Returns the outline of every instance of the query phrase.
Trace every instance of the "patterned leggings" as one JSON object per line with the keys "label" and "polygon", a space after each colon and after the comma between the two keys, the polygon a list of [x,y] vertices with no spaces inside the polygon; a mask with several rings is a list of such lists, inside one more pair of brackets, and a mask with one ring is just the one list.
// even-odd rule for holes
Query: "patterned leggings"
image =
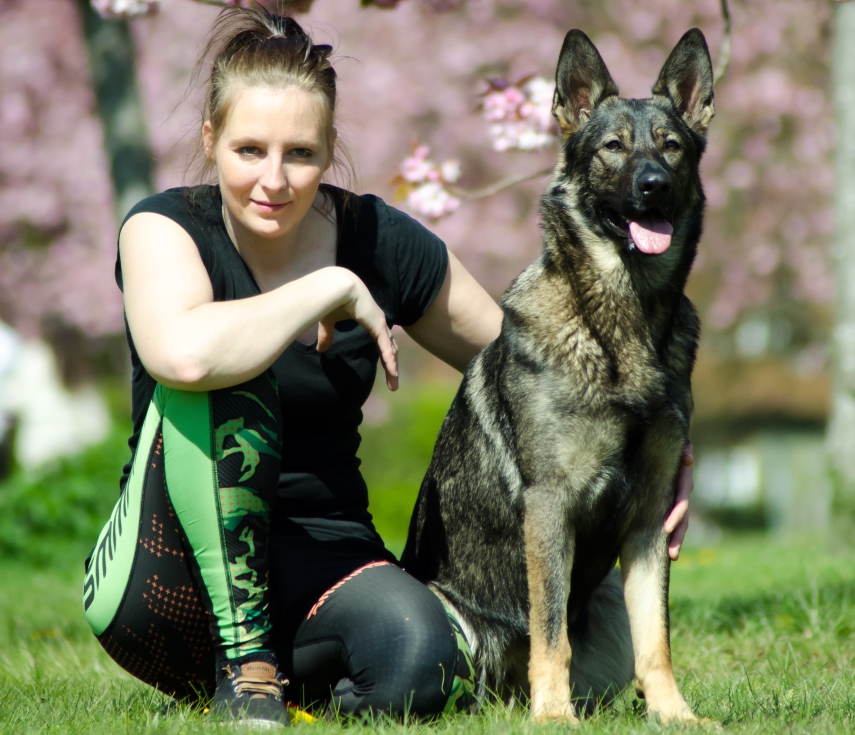
{"label": "patterned leggings", "polygon": [[[470,707],[474,680],[469,649],[457,625],[428,589],[386,560],[356,552],[294,549],[269,531],[279,471],[281,426],[275,382],[266,374],[235,387],[204,393],[181,392],[158,385],[143,426],[132,470],[118,502],[93,551],[84,580],[83,601],[87,618],[101,645],[119,665],[138,678],[181,700],[212,695],[216,669],[230,662],[276,659],[291,682],[285,693],[299,704],[330,703],[343,713],[379,712],[425,716]],[[307,597],[290,588],[293,577],[304,583],[311,572],[308,607],[293,602]]]}

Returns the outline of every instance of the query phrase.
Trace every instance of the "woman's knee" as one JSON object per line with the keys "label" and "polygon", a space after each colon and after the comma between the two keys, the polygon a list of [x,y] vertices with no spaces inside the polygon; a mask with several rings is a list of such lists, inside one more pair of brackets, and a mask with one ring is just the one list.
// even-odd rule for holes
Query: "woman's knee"
{"label": "woman's knee", "polygon": [[377,569],[373,585],[365,584],[366,593],[370,585],[376,587],[371,617],[362,628],[363,640],[353,640],[349,646],[354,664],[352,668],[353,704],[361,711],[368,709],[424,717],[442,713],[455,689],[455,677],[458,666],[459,649],[457,636],[441,603],[427,588],[398,568]]}

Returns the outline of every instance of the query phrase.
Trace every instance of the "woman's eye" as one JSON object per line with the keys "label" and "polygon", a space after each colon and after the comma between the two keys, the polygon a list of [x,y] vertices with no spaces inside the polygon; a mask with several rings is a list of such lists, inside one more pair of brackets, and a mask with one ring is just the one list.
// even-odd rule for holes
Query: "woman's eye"
{"label": "woman's eye", "polygon": [[665,150],[670,152],[679,151],[681,148],[680,144],[674,140],[667,140],[664,146]]}
{"label": "woman's eye", "polygon": [[244,156],[250,156],[257,155],[260,151],[259,147],[253,146],[245,146],[237,149],[238,154]]}
{"label": "woman's eye", "polygon": [[606,142],[604,147],[608,150],[614,152],[623,150],[622,144],[617,140],[611,140]]}
{"label": "woman's eye", "polygon": [[299,148],[291,150],[291,153],[297,157],[302,158],[310,158],[313,154],[313,150],[306,148]]}

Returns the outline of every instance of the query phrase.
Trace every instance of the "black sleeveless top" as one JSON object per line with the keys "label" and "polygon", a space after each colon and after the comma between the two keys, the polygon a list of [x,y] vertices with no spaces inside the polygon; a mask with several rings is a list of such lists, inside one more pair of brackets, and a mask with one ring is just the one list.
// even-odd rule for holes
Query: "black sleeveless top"
{"label": "black sleeveless top", "polygon": [[[272,532],[310,543],[331,542],[383,549],[369,512],[367,488],[359,470],[361,408],[373,387],[379,355],[375,344],[365,329],[353,321],[338,322],[332,347],[322,354],[295,340],[272,365],[278,384],[284,427],[282,463]],[[338,226],[336,265],[351,270],[363,281],[386,316],[388,325],[410,326],[422,316],[437,295],[446,274],[448,256],[444,243],[413,219],[372,195],[357,196],[324,184],[335,204]],[[215,302],[258,296],[260,291],[250,271],[229,238],[222,218],[222,201],[218,186],[171,189],[138,202],[124,220],[140,212],[160,213],[178,223],[193,238],[211,280]],[[127,480],[145,415],[154,392],[155,382],[142,365],[128,329],[127,336],[132,358],[132,415],[134,432],[129,441],[133,457],[123,470],[122,487]],[[117,259],[116,280],[122,289],[121,261]]]}

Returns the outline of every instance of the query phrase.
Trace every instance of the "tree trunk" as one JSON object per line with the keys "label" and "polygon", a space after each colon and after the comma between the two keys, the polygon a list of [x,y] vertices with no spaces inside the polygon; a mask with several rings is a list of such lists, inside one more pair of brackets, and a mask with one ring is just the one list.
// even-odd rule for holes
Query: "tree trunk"
{"label": "tree trunk", "polygon": [[832,339],[833,379],[831,416],[828,431],[828,446],[833,493],[833,518],[837,526],[839,539],[848,545],[855,544],[855,2],[843,2],[836,5],[834,12],[834,34],[832,56],[832,91],[835,113],[836,135],[835,158],[836,169],[835,218],[835,234],[833,260],[836,282],[834,325]]}
{"label": "tree trunk", "polygon": [[127,21],[103,20],[91,6],[90,0],[78,0],[99,114],[104,128],[105,146],[110,162],[110,170],[115,192],[115,215],[119,223],[135,203],[153,192],[152,179],[153,156],[148,144],[144,115],[136,81],[134,61],[135,54],[133,41]]}

